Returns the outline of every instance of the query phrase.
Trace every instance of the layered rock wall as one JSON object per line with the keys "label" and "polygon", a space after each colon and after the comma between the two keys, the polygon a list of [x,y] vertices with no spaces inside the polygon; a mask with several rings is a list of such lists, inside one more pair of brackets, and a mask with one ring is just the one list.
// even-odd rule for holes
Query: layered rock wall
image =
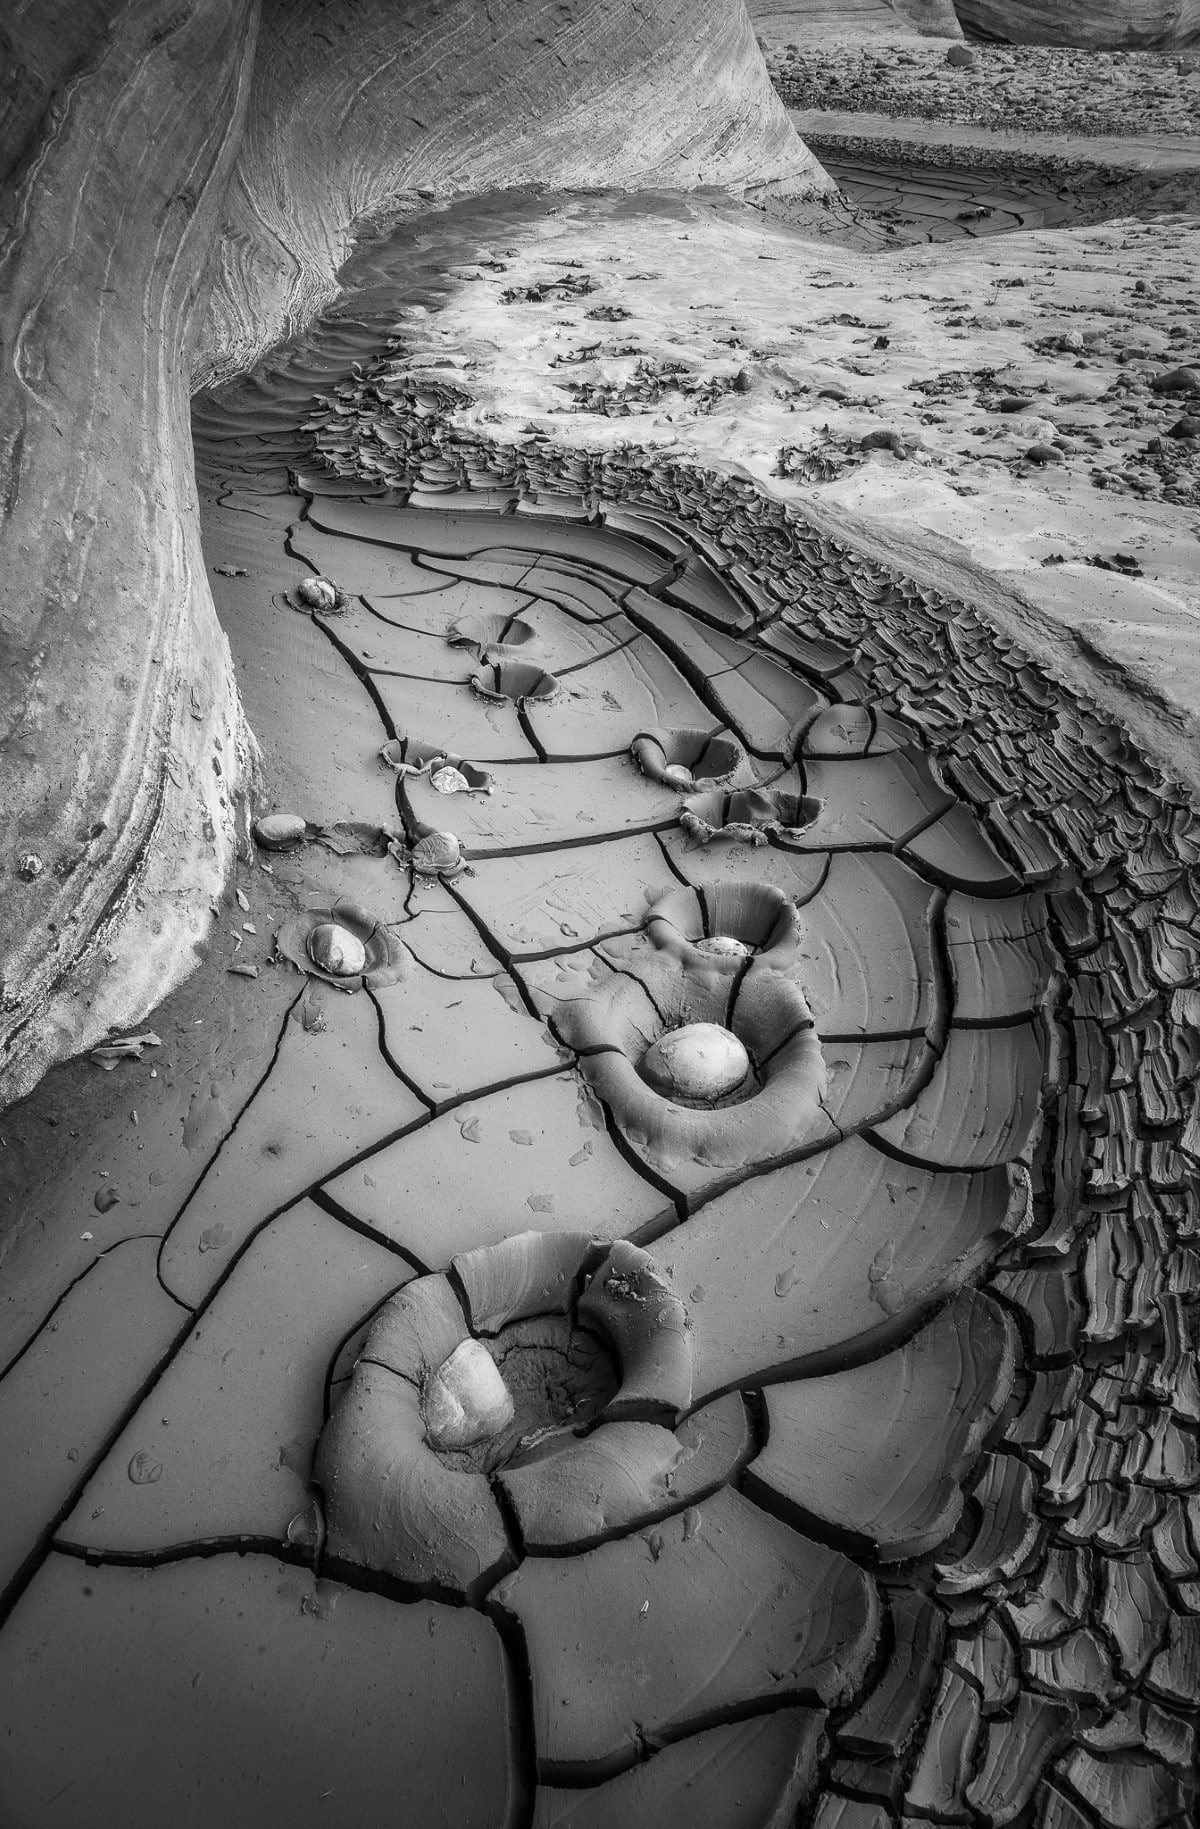
{"label": "layered rock wall", "polygon": [[200,316],[204,263],[240,132],[255,38],[256,9],[242,0],[130,0],[130,4],[30,7],[5,61],[0,258],[0,568],[0,1102],[26,1089],[49,1061],[88,1045],[112,1023],[143,1013],[186,968],[229,860],[242,734],[228,653],[207,588],[199,543],[188,417],[187,363]]}
{"label": "layered rock wall", "polygon": [[1177,49],[1200,43],[1200,0],[955,0],[960,21],[970,32],[1010,42],[1073,45],[1091,49]]}
{"label": "layered rock wall", "polygon": [[952,0],[747,0],[747,8],[760,42],[769,47],[791,43],[814,43],[877,38],[893,39],[914,36],[959,38],[963,36]]}
{"label": "layered rock wall", "polygon": [[310,0],[267,0],[247,126],[224,225],[199,381],[234,374],[313,315],[333,294],[355,221],[404,200],[413,208],[462,193],[534,185],[570,188],[727,185],[782,186],[799,193],[833,188],[798,138],[771,86],[741,0],[535,0],[483,7],[475,0],[346,0],[334,9]]}

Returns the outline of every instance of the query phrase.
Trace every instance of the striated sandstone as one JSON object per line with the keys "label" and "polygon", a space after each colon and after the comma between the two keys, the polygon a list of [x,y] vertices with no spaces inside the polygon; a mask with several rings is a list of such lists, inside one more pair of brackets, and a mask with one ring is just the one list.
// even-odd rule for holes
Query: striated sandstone
{"label": "striated sandstone", "polygon": [[[111,1024],[137,1019],[187,970],[233,851],[234,799],[246,752],[227,644],[215,617],[200,550],[188,416],[187,361],[198,323],[202,270],[240,129],[255,38],[255,10],[235,0],[192,0],[192,4],[33,9],[7,67],[0,191],[0,501],[0,569],[5,581],[0,618],[0,1103],[26,1090],[49,1062],[95,1042]],[[40,873],[20,872],[17,861],[32,852],[43,862]]]}
{"label": "striated sandstone", "polygon": [[862,38],[895,40],[917,36],[961,39],[963,35],[952,0],[747,0],[747,8],[760,42],[766,47],[793,42],[822,42]]}
{"label": "striated sandstone", "polygon": [[1200,42],[1200,0],[955,0],[962,26],[983,36],[1018,43],[1072,44],[1091,49],[1176,49]]}

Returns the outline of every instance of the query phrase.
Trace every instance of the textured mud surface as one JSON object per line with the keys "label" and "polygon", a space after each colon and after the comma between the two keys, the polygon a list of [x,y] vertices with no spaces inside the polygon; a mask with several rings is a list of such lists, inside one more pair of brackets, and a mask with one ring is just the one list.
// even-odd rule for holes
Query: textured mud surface
{"label": "textured mud surface", "polygon": [[[403,1806],[419,1825],[1039,1825],[1183,1825],[1194,1816],[1200,1671],[1200,1125],[1200,830],[1187,796],[1100,711],[960,601],[886,569],[744,482],[637,444],[590,452],[455,431],[450,384],[382,359],[369,296],[258,380],[199,403],[195,425],[207,564],[263,760],[262,838],[238,867],[199,970],[124,1058],[64,1068],[0,1126],[8,1188],[0,1430],[16,1472],[0,1535],[3,1818],[44,1825],[193,1825],[379,1821]],[[750,1065],[733,1087],[665,1081],[663,1041],[701,1022],[735,1038]],[[361,970],[321,975],[315,935],[332,921],[363,942]],[[305,606],[314,577],[336,585],[332,608]]]}

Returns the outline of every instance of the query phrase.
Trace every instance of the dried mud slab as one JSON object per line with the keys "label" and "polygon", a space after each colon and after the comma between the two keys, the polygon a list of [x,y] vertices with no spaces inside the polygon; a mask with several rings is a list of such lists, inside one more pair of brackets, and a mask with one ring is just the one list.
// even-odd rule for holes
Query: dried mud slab
{"label": "dried mud slab", "polygon": [[641,730],[661,725],[697,726],[712,720],[709,709],[659,647],[645,635],[578,671],[564,675],[561,692],[550,702],[530,702],[527,711],[529,726],[542,753],[551,761],[625,752]]}
{"label": "dried mud slab", "polygon": [[747,1490],[794,1517],[800,1529],[814,1518],[844,1546],[892,1561],[908,1560],[938,1547],[955,1528],[964,1503],[960,1484],[1007,1399],[1015,1372],[1017,1344],[1014,1326],[989,1298],[966,1290],[902,1349],[864,1366],[800,1382],[772,1385],[765,1395],[768,1441],[747,1476]]}
{"label": "dried mud slab", "polygon": [[1058,956],[1048,931],[1045,897],[1036,891],[1029,895],[998,899],[981,899],[954,893],[948,898],[945,911],[945,936],[951,968],[955,1022],[994,1023],[1033,1014],[1043,1006],[1056,973]]}
{"label": "dried mud slab", "polygon": [[676,1825],[699,1829],[726,1829],[735,1822],[754,1829],[785,1829],[815,1787],[825,1715],[820,1709],[786,1708],[753,1719],[701,1732],[656,1753],[649,1761],[608,1782],[583,1791],[556,1790],[548,1785],[539,1786],[532,1829],[650,1829],[676,1829]]}
{"label": "dried mud slab", "polygon": [[59,1513],[82,1474],[100,1452],[118,1418],[172,1346],[188,1316],[164,1291],[156,1278],[157,1238],[132,1238],[110,1247],[69,1289],[22,1354],[0,1380],[0,1456],[12,1480],[0,1527],[0,1593],[4,1590],[43,1537],[48,1522]]}
{"label": "dried mud slab", "polygon": [[250,1542],[284,1544],[292,1518],[306,1506],[313,1449],[322,1425],[326,1368],[339,1343],[359,1315],[412,1275],[411,1267],[382,1247],[357,1235],[306,1200],[271,1223],[253,1241],[118,1437],[55,1535],[58,1546],[107,1554],[155,1556],[172,1549]]}
{"label": "dried mud slab", "polygon": [[379,1018],[373,1003],[365,996],[347,997],[323,988],[305,991],[289,1013],[273,1067],[164,1241],[159,1267],[167,1287],[179,1300],[197,1306],[226,1269],[233,1254],[262,1222],[329,1173],[337,1163],[426,1116],[427,1108],[384,1061],[379,1049]]}
{"label": "dried mud slab", "polygon": [[469,1101],[330,1180],[326,1191],[359,1222],[430,1264],[446,1262],[454,1255],[528,1229],[590,1231],[608,1239],[636,1231],[663,1210],[664,1196],[631,1168],[604,1132],[602,1120],[572,1074],[556,1073]]}
{"label": "dried mud slab", "polygon": [[879,1140],[907,1158],[949,1168],[975,1169],[1018,1159],[1026,1148],[1038,1117],[1044,1068],[1044,1032],[1040,1023],[1026,1022],[996,1029],[951,1029],[946,1048],[926,1088],[906,1107],[876,1127]]}
{"label": "dried mud slab", "polygon": [[391,1060],[437,1111],[479,1089],[542,1073],[551,1062],[551,1039],[542,1025],[526,1014],[512,980],[506,976],[450,979],[417,966],[404,984],[379,991],[375,997],[383,1021],[383,1046]]}
{"label": "dried mud slab", "polygon": [[[799,913],[800,938],[798,972],[823,1038],[930,1033],[939,1019],[941,1002],[940,966],[934,947],[934,924],[941,907],[938,894],[896,858],[885,854],[835,853],[818,891],[805,901]],[[751,873],[757,866],[758,854],[748,863]]]}
{"label": "dried mud slab", "polygon": [[1002,1168],[974,1174],[938,1173],[889,1159],[856,1138],[827,1152],[741,1184],[710,1203],[668,1236],[649,1246],[650,1255],[664,1266],[689,1306],[696,1398],[777,1372],[814,1375],[865,1361],[910,1331],[915,1319],[978,1272],[1025,1216],[1025,1190],[1014,1192]]}
{"label": "dried mud slab", "polygon": [[513,1789],[513,1711],[503,1651],[494,1627],[472,1610],[419,1603],[400,1608],[378,1595],[351,1590],[265,1556],[197,1558],[158,1569],[89,1568],[73,1557],[52,1554],[20,1600],[0,1640],[0,1694],[6,1727],[4,1807],[12,1819],[71,1829],[84,1820],[97,1829],[156,1829],[166,1816],[181,1829],[280,1829],[312,1819],[314,1800],[328,1796],[354,1821],[386,1820],[400,1797],[423,1829],[502,1828],[510,1819]]}
{"label": "dried mud slab", "polygon": [[406,778],[402,793],[415,820],[430,823],[449,818],[474,859],[508,850],[526,852],[633,832],[667,829],[677,818],[678,798],[672,789],[658,786],[641,775],[627,756],[498,770],[492,793],[486,796],[439,795],[427,776]]}
{"label": "dried mud slab", "polygon": [[[253,512],[238,514],[233,534],[213,525],[219,511],[206,505],[201,512],[204,539],[249,573],[249,580],[208,572],[211,588],[236,664],[238,685],[251,729],[272,733],[264,763],[264,784],[273,801],[322,826],[352,820],[381,826],[391,817],[390,784],[375,760],[379,745],[379,715],[367,691],[314,620],[290,607],[283,596],[306,573],[285,551],[284,510],[293,519],[299,503],[289,498],[264,498]],[[260,511],[265,503],[273,512],[268,518]]]}
{"label": "dried mud slab", "polygon": [[641,835],[554,850],[541,855],[494,858],[471,879],[456,885],[456,893],[507,958],[520,959],[571,950],[604,936],[641,926],[648,905],[674,882],[653,835]]}
{"label": "dried mud slab", "polygon": [[388,723],[387,736],[410,737],[423,744],[438,745],[494,769],[498,764],[534,762],[538,755],[513,702],[484,699],[470,690],[470,685],[380,674],[370,676]]}
{"label": "dried mud slab", "polygon": [[494,1589],[488,1605],[519,1622],[529,1651],[539,1775],[544,1781],[614,1773],[636,1762],[641,1743],[660,1744],[766,1702],[819,1700],[827,1706],[854,1692],[874,1649],[879,1626],[878,1602],[871,1582],[836,1552],[809,1542],[727,1490],[655,1528],[656,1548],[638,1535],[568,1559],[531,1559]]}

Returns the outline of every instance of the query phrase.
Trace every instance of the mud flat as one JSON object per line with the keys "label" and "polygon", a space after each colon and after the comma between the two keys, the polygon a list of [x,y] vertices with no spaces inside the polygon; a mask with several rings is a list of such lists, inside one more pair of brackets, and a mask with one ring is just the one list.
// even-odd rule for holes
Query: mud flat
{"label": "mud flat", "polygon": [[[1195,1382],[1200,845],[1178,724],[1146,714],[1154,756],[1113,715],[1120,694],[1079,649],[1068,667],[1039,620],[970,601],[965,563],[915,577],[881,516],[856,539],[822,500],[908,463],[888,450],[828,486],[774,477],[783,421],[857,412],[765,352],[773,286],[692,338],[683,386],[658,326],[678,304],[654,263],[791,252],[777,294],[797,316],[849,277],[775,225],[618,205],[592,267],[567,264],[604,219],[533,211],[390,294],[386,245],[364,252],[365,290],[255,380],[197,403],[195,426],[206,560],[263,761],[260,839],[231,882],[197,973],[118,1059],[63,1068],[0,1125],[11,1200],[0,1429],[24,1473],[3,1532],[6,1813],[41,1824],[114,1823],[272,1823],[371,1819],[403,1793],[421,1824],[738,1823],[807,1820],[828,1828],[916,1821],[1181,1824],[1194,1806],[1200,1389]],[[715,1082],[672,1065],[695,1025],[722,1036]],[[922,299],[900,329],[831,322],[839,354],[858,336],[919,337],[937,318]],[[610,371],[569,360],[583,334],[640,343]],[[1015,465],[992,519],[1045,485]],[[510,342],[504,393],[490,365],[501,330]],[[1136,503],[1174,529],[1181,505]]]}

